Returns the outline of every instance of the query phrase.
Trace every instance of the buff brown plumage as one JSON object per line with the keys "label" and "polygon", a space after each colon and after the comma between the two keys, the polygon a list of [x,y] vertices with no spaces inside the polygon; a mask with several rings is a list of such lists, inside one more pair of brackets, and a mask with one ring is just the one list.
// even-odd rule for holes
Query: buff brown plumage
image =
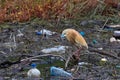
{"label": "buff brown plumage", "polygon": [[75,45],[80,48],[85,47],[87,50],[88,48],[88,46],[85,40],[79,32],[74,29],[66,29],[62,32],[62,36],[66,37],[69,42]]}

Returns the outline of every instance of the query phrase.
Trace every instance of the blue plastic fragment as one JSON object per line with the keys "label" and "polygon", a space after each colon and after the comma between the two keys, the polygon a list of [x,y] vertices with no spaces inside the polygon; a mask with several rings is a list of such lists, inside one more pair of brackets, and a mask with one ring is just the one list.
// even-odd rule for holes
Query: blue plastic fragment
{"label": "blue plastic fragment", "polygon": [[72,78],[73,77],[72,74],[67,72],[60,68],[58,68],[54,66],[53,65],[50,69],[50,72],[51,76],[57,76],[61,77]]}
{"label": "blue plastic fragment", "polygon": [[37,66],[36,63],[32,63],[31,66],[33,68],[35,68]]}
{"label": "blue plastic fragment", "polygon": [[98,43],[97,40],[94,39],[93,42],[93,44],[97,44]]}
{"label": "blue plastic fragment", "polygon": [[42,33],[40,32],[36,32],[36,35],[42,35]]}
{"label": "blue plastic fragment", "polygon": [[81,31],[80,34],[83,36],[85,36],[85,32]]}

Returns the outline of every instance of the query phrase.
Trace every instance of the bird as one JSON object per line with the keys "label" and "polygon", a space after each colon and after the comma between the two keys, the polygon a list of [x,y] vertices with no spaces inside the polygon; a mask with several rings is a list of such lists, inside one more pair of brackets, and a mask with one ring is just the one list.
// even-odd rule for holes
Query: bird
{"label": "bird", "polygon": [[27,76],[30,78],[40,78],[41,72],[35,67],[38,66],[34,63],[32,63],[31,66],[32,68],[27,72]]}
{"label": "bird", "polygon": [[63,29],[61,36],[61,38],[65,38],[66,36],[66,38],[71,44],[75,45],[78,49],[77,51],[73,53],[73,57],[79,60],[80,52],[81,49],[88,49],[88,45],[86,41],[82,35],[77,31],[75,29],[69,28],[64,30]]}

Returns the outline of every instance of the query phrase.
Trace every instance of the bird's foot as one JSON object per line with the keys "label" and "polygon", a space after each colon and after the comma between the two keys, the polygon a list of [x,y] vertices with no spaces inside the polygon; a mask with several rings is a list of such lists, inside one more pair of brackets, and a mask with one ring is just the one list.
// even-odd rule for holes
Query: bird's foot
{"label": "bird's foot", "polygon": [[80,60],[80,54],[78,53],[74,53],[73,56],[74,59]]}

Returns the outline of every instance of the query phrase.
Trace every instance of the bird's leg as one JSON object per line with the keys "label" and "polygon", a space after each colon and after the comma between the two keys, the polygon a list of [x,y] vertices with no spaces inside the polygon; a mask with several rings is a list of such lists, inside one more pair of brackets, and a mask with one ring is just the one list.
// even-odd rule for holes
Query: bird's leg
{"label": "bird's leg", "polygon": [[80,58],[80,52],[82,48],[80,47],[78,50],[73,53],[73,58],[79,60]]}
{"label": "bird's leg", "polygon": [[[65,66],[66,69],[68,66],[68,64],[70,61],[72,59],[75,64],[78,63],[78,62],[80,58],[80,52],[82,48],[80,46],[80,48],[71,55],[70,55],[66,61]],[[74,61],[75,61],[76,62],[74,62]]]}

